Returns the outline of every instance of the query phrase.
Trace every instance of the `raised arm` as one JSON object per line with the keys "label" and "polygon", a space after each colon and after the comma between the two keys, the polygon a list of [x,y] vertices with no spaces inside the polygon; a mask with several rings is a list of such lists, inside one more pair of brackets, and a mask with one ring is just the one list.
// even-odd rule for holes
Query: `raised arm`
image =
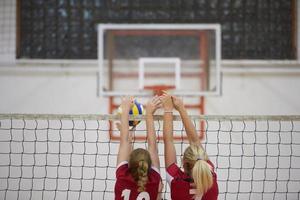
{"label": "raised arm", "polygon": [[[157,140],[155,131],[153,115],[156,110],[162,106],[161,102],[158,96],[156,96],[147,102],[146,109],[146,124],[147,134],[148,150],[150,154],[152,162],[152,165],[158,169],[160,169],[160,164],[159,160],[157,144]],[[161,194],[163,187],[162,181],[161,183],[160,181],[159,186],[157,200],[161,200]]]}
{"label": "raised arm", "polygon": [[201,145],[201,142],[199,137],[197,134],[195,127],[190,118],[188,115],[188,114],[181,99],[177,98],[179,97],[172,96],[173,103],[175,108],[179,113],[181,117],[189,142],[192,145]]}
{"label": "raised arm", "polygon": [[120,136],[120,142],[118,154],[117,159],[117,166],[123,161],[128,161],[132,148],[131,147],[131,138],[129,134],[129,112],[133,104],[133,98],[126,97],[122,99],[121,107],[122,111],[121,117]]}
{"label": "raised arm", "polygon": [[171,96],[167,94],[163,94],[160,98],[162,102],[164,111],[163,120],[163,132],[164,148],[165,160],[165,164],[166,168],[170,166],[171,164],[176,163],[176,153],[175,146],[173,142],[173,105]]}
{"label": "raised arm", "polygon": [[156,96],[149,100],[146,106],[146,124],[147,134],[148,150],[150,154],[153,166],[159,169],[160,167],[159,159],[158,155],[157,140],[154,126],[154,122],[153,115],[156,110],[161,106],[161,102],[158,96]]}

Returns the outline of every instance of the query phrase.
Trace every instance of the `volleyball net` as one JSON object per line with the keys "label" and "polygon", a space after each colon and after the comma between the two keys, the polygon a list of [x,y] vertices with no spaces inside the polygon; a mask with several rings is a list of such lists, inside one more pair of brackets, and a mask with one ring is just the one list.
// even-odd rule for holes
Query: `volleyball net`
{"label": "volleyball net", "polygon": [[[116,158],[119,144],[118,140],[110,140],[110,132],[119,135],[118,130],[109,130],[111,126],[109,122],[118,120],[117,116],[107,115],[12,115],[0,115],[0,198],[5,200],[12,199],[22,200],[29,199],[114,199],[115,174]],[[191,116],[197,131],[206,133],[203,144],[211,160],[215,165],[218,178],[219,190],[219,199],[300,199],[300,116]],[[163,199],[170,199],[170,190],[165,180],[165,168],[163,160],[162,122],[162,116],[155,116],[155,127],[158,138],[159,155],[161,163],[161,174],[164,182]],[[178,137],[175,142],[179,166],[181,161],[182,154],[187,145],[187,141]],[[185,132],[179,116],[174,116],[174,135],[184,138]],[[133,134],[142,136],[146,133],[144,117],[139,116],[141,122]],[[140,147],[147,148],[146,140],[134,140],[134,148]]]}

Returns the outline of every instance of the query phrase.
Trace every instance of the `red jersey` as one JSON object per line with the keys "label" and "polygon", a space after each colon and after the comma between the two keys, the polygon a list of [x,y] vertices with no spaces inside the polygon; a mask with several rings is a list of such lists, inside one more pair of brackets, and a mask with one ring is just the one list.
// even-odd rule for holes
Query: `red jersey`
{"label": "red jersey", "polygon": [[[167,173],[167,181],[171,189],[171,196],[172,200],[192,200],[195,194],[196,190],[191,186],[192,182],[192,179],[179,168],[176,164],[177,163],[174,163],[171,165],[166,169]],[[208,159],[207,163],[210,165],[213,176],[213,186],[204,194],[194,199],[198,200],[217,200],[219,191],[218,190],[217,177],[215,172],[214,171],[214,166]]]}
{"label": "red jersey", "polygon": [[129,171],[128,164],[127,160],[123,162],[121,162],[117,168],[116,172],[116,176],[115,193],[115,200],[156,200],[157,198],[158,193],[159,185],[161,181],[161,177],[159,172],[157,168],[152,167],[149,174],[148,175],[148,181],[146,185],[146,191],[138,193],[138,189],[137,184],[134,180]]}

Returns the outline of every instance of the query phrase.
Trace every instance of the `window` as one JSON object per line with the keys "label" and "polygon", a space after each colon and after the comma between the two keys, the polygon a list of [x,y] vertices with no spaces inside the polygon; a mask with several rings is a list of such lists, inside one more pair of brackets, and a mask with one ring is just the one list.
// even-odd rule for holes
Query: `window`
{"label": "window", "polygon": [[154,0],[118,0],[114,1],[102,0],[58,0],[54,1],[32,0],[28,0],[24,1],[18,0],[19,6],[20,31],[19,36],[20,38],[17,49],[19,49],[18,58],[66,59],[97,59],[97,23],[220,23],[222,26],[222,53],[223,59],[295,59],[295,38],[296,31],[295,24],[295,0],[290,1],[284,0],[269,1],[261,0],[252,1],[236,0],[195,0],[191,1],[177,0],[168,0],[164,1]]}

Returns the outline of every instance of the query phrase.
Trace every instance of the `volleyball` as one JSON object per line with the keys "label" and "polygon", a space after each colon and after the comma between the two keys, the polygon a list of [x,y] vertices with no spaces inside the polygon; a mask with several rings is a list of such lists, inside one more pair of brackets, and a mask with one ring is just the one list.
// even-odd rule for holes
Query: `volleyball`
{"label": "volleyball", "polygon": [[[129,115],[137,116],[140,115],[144,115],[144,110],[143,105],[136,100],[134,100],[134,103],[129,112]],[[140,120],[129,120],[129,126],[133,127],[137,126],[140,122]],[[122,110],[121,105],[118,109],[118,114],[121,114],[122,112]]]}

